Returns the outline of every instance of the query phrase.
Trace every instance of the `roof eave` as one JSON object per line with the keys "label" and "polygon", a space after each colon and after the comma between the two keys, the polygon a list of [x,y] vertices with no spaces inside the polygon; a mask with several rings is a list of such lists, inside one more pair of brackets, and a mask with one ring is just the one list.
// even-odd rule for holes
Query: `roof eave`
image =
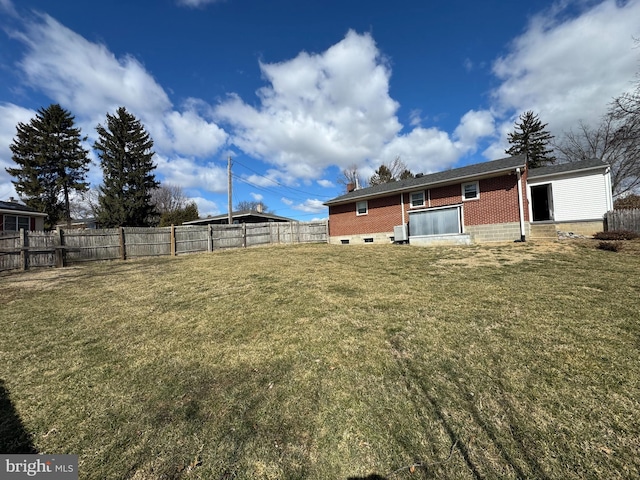
{"label": "roof eave", "polygon": [[443,186],[462,182],[473,179],[480,179],[495,176],[496,174],[514,171],[518,168],[524,168],[525,164],[514,166],[481,173],[463,176],[437,182],[420,184],[411,186],[389,190],[375,194],[356,196],[340,201],[333,201],[325,202],[324,205],[328,206],[344,204],[367,198],[375,198],[384,197],[394,193],[399,193],[413,191],[417,189],[438,186]]}
{"label": "roof eave", "polygon": [[27,216],[32,216],[45,217],[48,215],[45,213],[35,212],[23,210],[11,209],[0,209],[0,213],[3,214],[21,214]]}
{"label": "roof eave", "polygon": [[597,170],[605,170],[611,167],[607,164],[600,165],[586,168],[581,168],[559,172],[551,173],[540,175],[531,175],[531,169],[528,178],[532,180],[543,178],[558,176],[580,172],[585,172]]}

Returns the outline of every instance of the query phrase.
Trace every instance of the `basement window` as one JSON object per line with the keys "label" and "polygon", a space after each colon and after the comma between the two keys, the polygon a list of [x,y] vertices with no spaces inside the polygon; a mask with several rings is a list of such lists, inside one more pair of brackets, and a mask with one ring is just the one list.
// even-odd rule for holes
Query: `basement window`
{"label": "basement window", "polygon": [[374,239],[372,238],[364,238],[364,242],[367,243],[373,243]]}
{"label": "basement window", "polygon": [[345,245],[348,244],[349,244],[349,239],[341,239],[341,244]]}

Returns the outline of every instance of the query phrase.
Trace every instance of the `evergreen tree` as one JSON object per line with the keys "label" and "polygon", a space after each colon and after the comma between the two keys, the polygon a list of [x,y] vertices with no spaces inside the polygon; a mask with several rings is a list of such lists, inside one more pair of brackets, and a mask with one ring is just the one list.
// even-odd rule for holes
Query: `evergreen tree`
{"label": "evergreen tree", "polygon": [[553,150],[547,147],[554,137],[544,129],[548,124],[542,124],[538,117],[530,110],[519,116],[520,123],[516,122],[514,132],[508,134],[508,141],[512,146],[504,152],[508,154],[514,156],[522,154],[526,154],[529,168],[534,168],[555,163],[555,158],[552,154]]}
{"label": "evergreen tree", "polygon": [[171,211],[165,212],[161,214],[160,219],[159,226],[164,227],[172,225],[180,225],[188,221],[197,220],[199,217],[199,213],[197,205],[195,202],[190,202],[184,206]]}
{"label": "evergreen tree", "polygon": [[10,146],[13,161],[17,164],[17,168],[7,168],[6,171],[16,179],[13,183],[18,194],[26,205],[48,214],[45,228],[51,228],[64,218],[70,223],[70,195],[71,191],[84,192],[89,188],[86,179],[89,164],[88,151],[82,149],[80,129],[74,127],[74,116],[57,104],[53,104],[48,107],[39,109],[35,117],[28,124],[18,123],[16,136]]}
{"label": "evergreen tree", "polygon": [[149,226],[157,215],[151,200],[153,191],[159,186],[152,171],[157,167],[153,162],[153,142],[140,121],[123,107],[119,107],[115,115],[106,114],[106,128],[99,124],[96,128],[99,136],[93,147],[97,150],[103,172],[103,184],[99,189],[98,222],[105,227],[126,226]]}
{"label": "evergreen tree", "polygon": [[406,165],[398,155],[391,163],[387,164],[383,163],[369,179],[369,185],[373,186],[407,179],[414,178],[414,174],[408,169]]}

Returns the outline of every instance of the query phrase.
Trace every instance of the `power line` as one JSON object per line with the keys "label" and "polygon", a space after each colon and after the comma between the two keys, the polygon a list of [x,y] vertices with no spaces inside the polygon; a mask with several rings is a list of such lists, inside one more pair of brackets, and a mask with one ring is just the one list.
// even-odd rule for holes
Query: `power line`
{"label": "power line", "polygon": [[[288,190],[299,192],[304,194],[307,196],[313,196],[313,195],[305,191],[293,188],[283,184],[274,179],[270,178],[247,166],[236,160],[233,162],[240,165],[259,176],[268,180],[271,182],[276,184]],[[315,194],[315,196],[327,198],[332,198],[332,196],[326,195],[321,195]]]}

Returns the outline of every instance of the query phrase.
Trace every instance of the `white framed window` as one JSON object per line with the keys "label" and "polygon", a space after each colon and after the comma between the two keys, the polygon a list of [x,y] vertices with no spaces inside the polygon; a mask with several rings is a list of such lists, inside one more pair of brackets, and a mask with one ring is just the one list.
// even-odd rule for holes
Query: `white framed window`
{"label": "white framed window", "polygon": [[413,207],[420,207],[425,205],[425,196],[424,191],[419,191],[421,192],[412,192],[410,195],[410,206]]}
{"label": "white framed window", "polygon": [[364,215],[368,214],[368,201],[364,200],[366,201],[360,201],[356,203],[356,215]]}
{"label": "white framed window", "polygon": [[30,218],[28,217],[9,215],[4,215],[4,223],[3,227],[4,231],[19,231],[19,229],[30,230]]}
{"label": "white framed window", "polygon": [[480,195],[479,186],[479,181],[464,183],[462,185],[462,197],[463,201],[474,200],[478,200]]}

